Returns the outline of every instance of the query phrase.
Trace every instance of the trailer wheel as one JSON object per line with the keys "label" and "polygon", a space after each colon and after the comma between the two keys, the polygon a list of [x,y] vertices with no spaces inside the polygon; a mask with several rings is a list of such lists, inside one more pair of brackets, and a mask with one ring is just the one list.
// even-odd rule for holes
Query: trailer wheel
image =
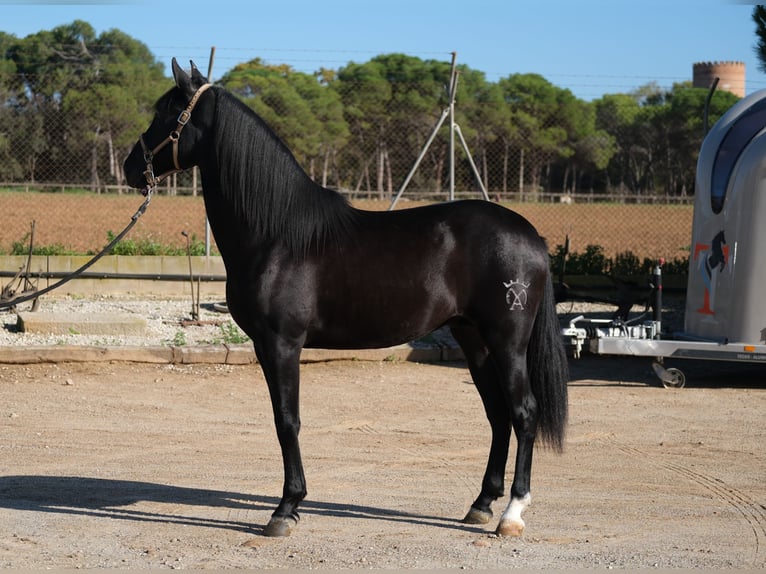
{"label": "trailer wheel", "polygon": [[665,370],[662,379],[662,383],[665,388],[683,388],[685,385],[685,376],[682,371],[676,368],[669,368]]}

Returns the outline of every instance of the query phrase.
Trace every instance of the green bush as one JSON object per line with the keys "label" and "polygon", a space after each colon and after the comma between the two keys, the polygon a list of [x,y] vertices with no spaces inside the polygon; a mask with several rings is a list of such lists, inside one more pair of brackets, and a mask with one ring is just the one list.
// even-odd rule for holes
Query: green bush
{"label": "green bush", "polygon": [[611,264],[611,260],[606,257],[601,246],[587,244],[584,254],[574,253],[566,255],[564,246],[557,245],[551,258],[551,267],[555,273],[559,271],[566,256],[566,273],[573,275],[597,275],[606,273]]}
{"label": "green bush", "polygon": [[[165,245],[150,237],[135,239],[126,236],[112,248],[110,255],[143,256],[161,255],[170,256],[187,256],[186,244],[180,247]],[[50,256],[82,255],[84,254],[68,247],[57,243],[50,245],[39,245],[33,246],[32,255]],[[27,255],[29,251],[29,233],[20,239],[12,243],[9,255]],[[192,256],[205,256],[205,243],[192,234],[189,245],[189,250]],[[111,242],[116,236],[112,231],[108,231],[105,245]],[[95,255],[98,251],[89,251],[86,255]],[[6,254],[4,250],[0,247],[0,255]]]}
{"label": "green bush", "polygon": [[[52,244],[54,245],[42,246],[33,246],[32,253],[34,255],[50,256],[63,255],[75,255],[74,251],[60,244]],[[29,244],[28,235],[20,240],[12,243],[10,255],[27,255],[29,252]]]}
{"label": "green bush", "polygon": [[[159,255],[173,256],[186,255],[187,251],[186,247],[178,247],[163,245],[150,237],[137,239],[125,238],[116,244],[113,248],[111,254],[114,255],[124,255],[131,256],[142,255],[146,256]],[[197,239],[195,235],[191,237],[189,248],[191,255],[205,255],[205,247],[204,242]],[[116,235],[110,230],[107,234],[107,242],[111,242]]]}
{"label": "green bush", "polygon": [[[606,257],[601,246],[588,244],[584,253],[570,253],[566,255],[564,246],[557,245],[550,257],[550,266],[554,275],[559,274],[566,256],[565,274],[570,275],[604,275],[616,277],[631,277],[651,274],[653,269],[657,265],[657,261],[650,258],[644,258],[642,262],[636,255],[629,251],[619,253],[613,258]],[[664,275],[685,275],[688,271],[688,258],[676,258],[663,264],[662,270]]]}

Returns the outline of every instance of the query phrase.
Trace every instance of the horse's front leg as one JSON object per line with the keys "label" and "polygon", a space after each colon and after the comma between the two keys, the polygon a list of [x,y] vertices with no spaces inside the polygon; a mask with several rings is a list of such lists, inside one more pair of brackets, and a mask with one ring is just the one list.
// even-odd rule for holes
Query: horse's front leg
{"label": "horse's front leg", "polygon": [[264,531],[264,535],[275,537],[289,535],[299,519],[297,508],[307,493],[298,437],[300,429],[299,396],[299,363],[301,346],[277,341],[272,344],[256,345],[256,353],[265,375],[271,399],[276,429],[282,455],[284,468],[284,482],[282,498]]}

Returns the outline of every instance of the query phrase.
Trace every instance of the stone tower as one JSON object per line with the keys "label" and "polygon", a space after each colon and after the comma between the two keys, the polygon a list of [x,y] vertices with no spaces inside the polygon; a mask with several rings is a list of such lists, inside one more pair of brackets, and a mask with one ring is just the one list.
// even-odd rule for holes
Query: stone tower
{"label": "stone tower", "polygon": [[741,98],[745,96],[745,66],[744,62],[732,61],[723,61],[721,62],[701,62],[693,64],[693,87],[699,87],[708,88],[712,85],[714,78],[718,77],[719,81],[717,89],[729,91]]}

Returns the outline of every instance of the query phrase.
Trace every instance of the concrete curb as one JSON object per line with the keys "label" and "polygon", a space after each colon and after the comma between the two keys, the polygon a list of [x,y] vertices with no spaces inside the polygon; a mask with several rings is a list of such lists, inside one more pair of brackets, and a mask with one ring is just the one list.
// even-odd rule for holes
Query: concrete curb
{"label": "concrete curb", "polygon": [[147,328],[147,322],[145,318],[133,314],[116,312],[96,313],[62,312],[17,312],[17,324],[20,331],[30,333],[42,333],[56,335],[65,335],[71,333],[94,335],[129,336],[144,336]]}
{"label": "concrete curb", "polygon": [[[168,364],[217,364],[244,365],[258,363],[251,344],[237,345],[181,346],[82,346],[62,345],[50,346],[0,347],[0,364],[27,364],[81,362],[118,362]],[[421,348],[406,344],[382,349],[339,350],[315,349],[303,349],[300,362],[323,362],[339,360],[378,361],[444,362],[464,360],[460,348],[435,347]]]}

